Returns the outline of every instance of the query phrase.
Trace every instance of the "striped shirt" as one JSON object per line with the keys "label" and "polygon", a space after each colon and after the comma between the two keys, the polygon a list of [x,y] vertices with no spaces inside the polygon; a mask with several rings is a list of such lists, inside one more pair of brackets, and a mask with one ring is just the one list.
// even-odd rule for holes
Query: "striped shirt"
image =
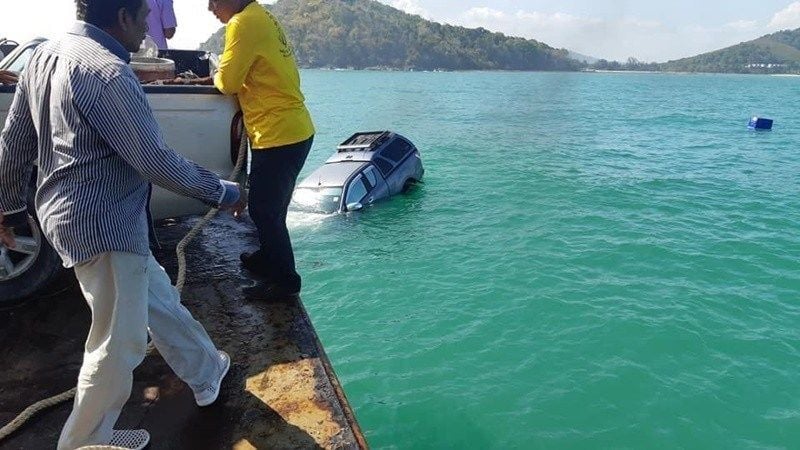
{"label": "striped shirt", "polygon": [[216,175],[179,155],[167,146],[140,84],[128,64],[130,55],[121,44],[101,29],[80,21],[61,39],[43,43],[35,50],[22,75],[0,141],[0,211],[5,211],[10,226],[24,218],[30,170],[38,158],[38,172],[35,206],[44,234],[69,268],[101,253],[114,251],[149,255],[147,206],[150,181],[176,193],[196,198],[210,205],[233,204],[240,195],[235,185],[220,181]]}

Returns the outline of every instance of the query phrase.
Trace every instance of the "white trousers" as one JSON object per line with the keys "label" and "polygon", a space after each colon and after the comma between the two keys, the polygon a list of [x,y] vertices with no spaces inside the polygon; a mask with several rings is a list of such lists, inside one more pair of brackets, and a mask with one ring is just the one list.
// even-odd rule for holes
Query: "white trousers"
{"label": "white trousers", "polygon": [[113,427],[130,395],[133,381],[132,372],[145,358],[148,331],[157,349],[177,375],[196,391],[201,391],[220,377],[223,368],[215,346],[202,326],[181,303],[179,295],[165,271],[151,255],[144,256],[127,253],[111,252],[101,254],[86,262],[75,267],[75,272],[92,314],[92,322],[87,341],[72,412],[63,428],[58,444],[58,450],[70,450],[89,445],[105,445],[111,440]]}

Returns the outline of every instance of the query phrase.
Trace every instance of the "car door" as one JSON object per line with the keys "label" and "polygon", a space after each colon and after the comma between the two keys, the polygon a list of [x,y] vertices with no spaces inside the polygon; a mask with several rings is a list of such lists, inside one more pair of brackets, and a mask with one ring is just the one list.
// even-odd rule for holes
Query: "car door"
{"label": "car door", "polygon": [[363,173],[359,173],[348,182],[344,205],[347,211],[351,211],[360,209],[364,205],[364,201],[370,189],[367,184],[366,179]]}
{"label": "car door", "polygon": [[347,191],[345,199],[345,206],[347,210],[359,209],[357,205],[366,206],[375,202],[388,196],[388,187],[383,177],[378,170],[374,166],[370,164],[350,180],[347,185]]}
{"label": "car door", "polygon": [[370,165],[362,171],[363,175],[368,188],[368,194],[362,203],[367,204],[371,204],[377,201],[385,198],[389,196],[388,187],[385,180],[379,170],[374,165]]}
{"label": "car door", "polygon": [[[18,47],[2,60],[2,64],[0,64],[0,69],[11,71],[18,74],[20,73],[31,56],[36,47],[41,43],[41,40],[37,40],[28,43],[22,46]],[[15,92],[15,86],[0,85],[0,131],[4,126]]]}

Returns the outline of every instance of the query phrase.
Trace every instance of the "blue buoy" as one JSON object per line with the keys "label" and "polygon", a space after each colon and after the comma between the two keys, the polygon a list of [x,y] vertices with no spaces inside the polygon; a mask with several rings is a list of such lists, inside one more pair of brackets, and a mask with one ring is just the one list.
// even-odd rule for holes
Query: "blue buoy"
{"label": "blue buoy", "polygon": [[774,120],[765,118],[754,117],[750,119],[750,121],[747,127],[753,130],[772,130]]}

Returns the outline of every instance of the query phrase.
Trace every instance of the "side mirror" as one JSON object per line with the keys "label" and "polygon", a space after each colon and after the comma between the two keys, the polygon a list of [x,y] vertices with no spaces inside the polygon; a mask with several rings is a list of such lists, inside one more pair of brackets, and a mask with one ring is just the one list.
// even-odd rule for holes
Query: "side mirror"
{"label": "side mirror", "polygon": [[362,204],[358,202],[354,202],[354,203],[347,204],[346,207],[348,211],[357,211],[362,209],[363,207],[363,205]]}

